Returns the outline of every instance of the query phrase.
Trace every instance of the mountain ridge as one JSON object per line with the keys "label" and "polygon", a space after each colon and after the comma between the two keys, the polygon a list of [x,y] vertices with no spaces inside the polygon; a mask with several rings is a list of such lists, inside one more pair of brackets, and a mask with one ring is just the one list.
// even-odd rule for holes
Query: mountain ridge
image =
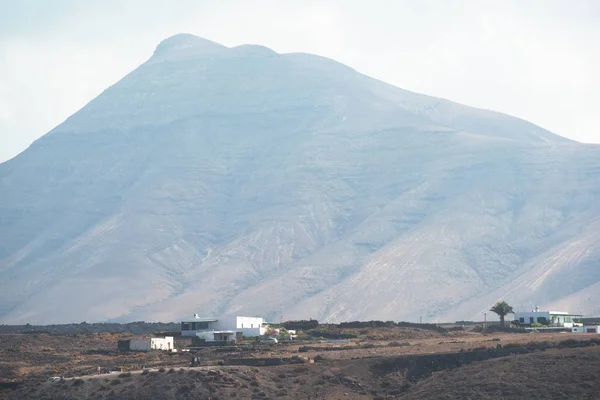
{"label": "mountain ridge", "polygon": [[244,313],[329,320],[352,319],[470,319],[500,297],[525,308],[540,302],[578,307],[575,311],[598,312],[592,288],[600,278],[594,270],[599,238],[594,234],[600,206],[600,147],[570,141],[523,120],[399,89],[320,56],[276,53],[256,45],[230,48],[190,35],[177,35],[160,43],[152,57],[13,159],[0,165],[0,232],[5,239],[0,246],[0,321],[35,323],[143,319],[150,321],[171,320],[196,312],[207,314]]}

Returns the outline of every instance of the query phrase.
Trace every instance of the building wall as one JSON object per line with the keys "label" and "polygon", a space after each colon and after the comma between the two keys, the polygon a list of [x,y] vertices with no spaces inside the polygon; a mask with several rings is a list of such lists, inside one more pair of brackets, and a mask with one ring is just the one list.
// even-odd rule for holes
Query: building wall
{"label": "building wall", "polygon": [[556,315],[552,315],[551,313],[551,317],[552,323],[558,324],[562,326],[569,327],[573,327],[573,318],[570,316]]}
{"label": "building wall", "polygon": [[572,332],[577,333],[593,333],[600,334],[600,326],[575,326],[573,327],[572,328]]}
{"label": "building wall", "polygon": [[148,351],[150,350],[151,340],[149,339],[134,339],[130,340],[130,350],[137,351]]}
{"label": "building wall", "polygon": [[[515,313],[515,319],[519,321],[522,324],[528,324],[540,322],[540,318],[545,318],[548,324],[550,321],[550,313],[546,311],[531,311],[527,312],[519,312]],[[530,319],[533,318],[533,321]]]}
{"label": "building wall", "polygon": [[196,334],[194,335],[196,336],[200,339],[204,339],[206,341],[214,341],[214,333],[211,331],[195,331]]}
{"label": "building wall", "polygon": [[135,339],[129,340],[129,349],[133,351],[138,351],[161,350],[172,350],[174,347],[174,337],[166,337],[164,338]]}
{"label": "building wall", "polygon": [[172,350],[174,347],[174,341],[173,337],[167,337],[163,338],[154,338],[150,339],[150,347],[151,349],[162,350]]}
{"label": "building wall", "polygon": [[260,336],[265,334],[266,329],[267,328],[263,327],[264,319],[259,317],[237,317],[237,329],[242,331],[244,336],[251,337],[256,336]]}
{"label": "building wall", "polygon": [[211,329],[220,330],[225,330],[242,331],[243,336],[250,337],[263,335],[267,329],[261,325],[264,323],[264,319],[259,317],[226,316],[218,318],[218,322],[211,324]]}
{"label": "building wall", "polygon": [[227,316],[223,317],[218,317],[218,321],[210,324],[210,329],[217,330],[235,330],[236,326],[236,317],[232,316]]}

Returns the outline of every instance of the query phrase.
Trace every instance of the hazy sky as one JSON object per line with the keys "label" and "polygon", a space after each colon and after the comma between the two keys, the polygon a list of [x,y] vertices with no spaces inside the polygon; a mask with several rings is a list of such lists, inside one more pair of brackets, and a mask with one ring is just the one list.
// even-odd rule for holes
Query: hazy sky
{"label": "hazy sky", "polygon": [[311,52],[341,61],[366,74],[403,88],[479,107],[500,111],[526,119],[554,132],[580,141],[600,143],[600,0],[509,0],[497,1],[475,0],[386,0],[320,0],[236,0],[0,0],[0,161],[11,158],[147,59],[161,40],[176,33],[191,33],[231,46],[247,43],[261,44],[280,52]]}

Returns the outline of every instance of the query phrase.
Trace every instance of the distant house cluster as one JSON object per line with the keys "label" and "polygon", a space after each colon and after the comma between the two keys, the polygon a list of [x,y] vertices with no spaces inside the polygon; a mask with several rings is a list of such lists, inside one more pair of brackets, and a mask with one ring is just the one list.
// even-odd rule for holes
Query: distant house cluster
{"label": "distant house cluster", "polygon": [[[280,336],[281,330],[276,323],[272,326],[261,317],[229,316],[217,317],[200,317],[197,313],[191,318],[180,321],[180,336],[185,337],[192,337],[192,346],[231,344],[246,338],[270,336],[262,339],[262,343],[277,343]],[[160,350],[174,352],[178,351],[174,346],[174,339],[171,335],[163,338],[152,338],[121,340],[117,343],[120,351],[141,351]],[[291,339],[297,336],[295,330],[287,330],[285,339]]]}

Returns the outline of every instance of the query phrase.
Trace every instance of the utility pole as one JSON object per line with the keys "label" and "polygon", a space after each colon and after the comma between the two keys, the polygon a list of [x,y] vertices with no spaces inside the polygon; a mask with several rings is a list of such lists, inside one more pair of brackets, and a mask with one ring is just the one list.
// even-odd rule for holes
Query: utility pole
{"label": "utility pole", "polygon": [[486,330],[487,326],[487,312],[484,312],[484,330]]}

